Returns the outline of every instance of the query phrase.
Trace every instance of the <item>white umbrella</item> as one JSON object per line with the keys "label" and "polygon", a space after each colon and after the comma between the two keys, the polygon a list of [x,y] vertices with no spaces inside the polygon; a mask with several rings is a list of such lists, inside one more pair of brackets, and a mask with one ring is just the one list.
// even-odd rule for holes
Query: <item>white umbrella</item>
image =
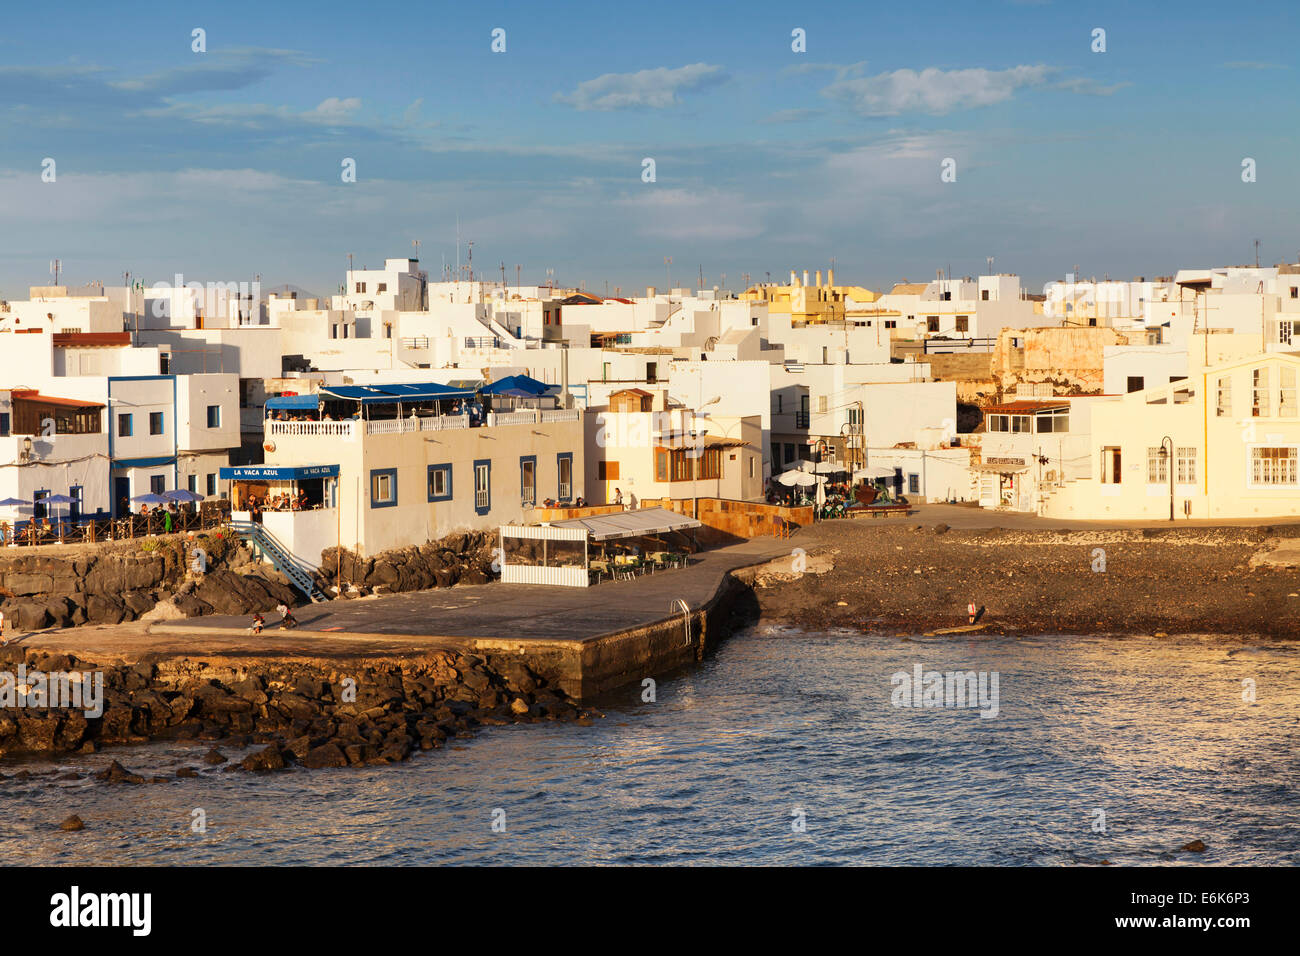
{"label": "white umbrella", "polygon": [[791,470],[807,471],[810,472],[814,470],[816,466],[812,461],[802,459],[798,459],[787,463],[787,467]]}
{"label": "white umbrella", "polygon": [[813,469],[816,474],[830,474],[846,472],[846,468],[842,463],[830,462],[820,462]]}
{"label": "white umbrella", "polygon": [[805,487],[820,484],[824,484],[825,479],[808,473],[796,470],[792,470],[784,473],[776,479],[785,486],[800,486]]}
{"label": "white umbrella", "polygon": [[895,469],[889,466],[875,465],[854,471],[853,476],[853,480],[885,478],[891,478],[895,476]]}

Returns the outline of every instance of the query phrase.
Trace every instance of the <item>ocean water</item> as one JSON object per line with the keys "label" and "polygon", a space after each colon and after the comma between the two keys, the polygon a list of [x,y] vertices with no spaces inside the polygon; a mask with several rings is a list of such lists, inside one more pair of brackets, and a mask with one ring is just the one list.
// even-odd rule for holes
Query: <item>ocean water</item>
{"label": "ocean water", "polygon": [[[731,637],[710,660],[657,679],[653,703],[638,685],[596,703],[606,716],[590,726],[548,723],[487,728],[399,766],[250,775],[204,770],[201,778],[138,786],[49,780],[0,780],[0,862],[7,864],[636,864],[983,865],[1300,864],[1300,643],[1126,638],[964,636],[909,639],[759,626]],[[896,674],[912,675],[917,664],[927,671],[997,674],[997,716],[958,706],[895,706]],[[94,770],[114,759],[147,776],[195,765],[208,745],[151,744],[60,761],[68,770]],[[57,824],[74,812],[87,829],[65,834]],[[1203,854],[1173,852],[1195,838],[1207,844]],[[8,760],[0,771],[11,775],[24,765]]]}

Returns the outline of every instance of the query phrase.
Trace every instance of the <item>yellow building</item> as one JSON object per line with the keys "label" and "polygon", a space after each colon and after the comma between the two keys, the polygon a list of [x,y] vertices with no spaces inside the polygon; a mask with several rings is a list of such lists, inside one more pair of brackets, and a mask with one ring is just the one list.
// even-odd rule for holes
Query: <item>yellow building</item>
{"label": "yellow building", "polygon": [[1130,393],[1092,409],[1091,477],[1070,482],[1051,492],[1042,505],[1042,514],[1052,517],[1136,519],[1169,518],[1230,518],[1282,517],[1300,514],[1300,403],[1297,399],[1300,376],[1300,355],[1273,351],[1203,367],[1194,360],[1188,378]]}
{"label": "yellow building", "polygon": [[827,271],[825,285],[820,270],[815,273],[815,284],[810,284],[806,270],[802,281],[792,270],[789,285],[755,285],[746,290],[739,298],[767,303],[771,312],[790,314],[792,326],[843,322],[850,306],[874,302],[878,296],[874,291],[858,286],[837,286],[834,282],[834,269]]}

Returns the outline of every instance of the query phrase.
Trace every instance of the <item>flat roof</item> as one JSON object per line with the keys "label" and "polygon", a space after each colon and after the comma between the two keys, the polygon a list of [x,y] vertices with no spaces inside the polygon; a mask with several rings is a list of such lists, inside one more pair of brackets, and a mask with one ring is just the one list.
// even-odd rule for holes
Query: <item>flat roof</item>
{"label": "flat roof", "polygon": [[11,394],[14,401],[29,401],[64,407],[83,408],[104,408],[104,404],[87,400],[53,397],[40,394],[34,390],[26,390],[14,389]]}
{"label": "flat roof", "polygon": [[663,508],[647,508],[552,522],[551,527],[586,529],[593,540],[602,540],[656,534],[702,527],[700,521]]}

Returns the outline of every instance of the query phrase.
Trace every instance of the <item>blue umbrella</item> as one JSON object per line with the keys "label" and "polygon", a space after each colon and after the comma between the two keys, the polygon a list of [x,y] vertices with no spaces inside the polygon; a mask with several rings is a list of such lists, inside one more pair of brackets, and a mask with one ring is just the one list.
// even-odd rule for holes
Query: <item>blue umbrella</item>
{"label": "blue umbrella", "polygon": [[0,507],[5,507],[28,506],[32,505],[33,501],[11,497],[0,499]]}
{"label": "blue umbrella", "polygon": [[146,493],[132,498],[129,500],[140,503],[151,505],[164,505],[170,503],[170,499],[158,494],[150,493]]}
{"label": "blue umbrella", "polygon": [[171,501],[182,503],[202,502],[205,497],[187,489],[176,489],[178,490],[167,491],[163,493],[163,497]]}

